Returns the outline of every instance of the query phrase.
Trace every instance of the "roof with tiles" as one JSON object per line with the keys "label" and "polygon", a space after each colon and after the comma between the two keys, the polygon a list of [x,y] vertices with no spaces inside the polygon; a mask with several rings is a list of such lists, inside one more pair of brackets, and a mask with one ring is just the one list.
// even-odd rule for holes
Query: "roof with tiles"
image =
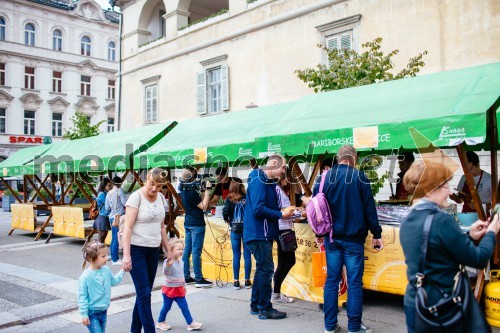
{"label": "roof with tiles", "polygon": [[[64,10],[69,11],[71,11],[75,9],[78,1],[70,2],[72,1],[62,0],[28,0],[28,1],[48,6],[55,8]],[[103,13],[106,19],[113,23],[119,24],[119,18],[118,14],[108,10],[103,10]]]}

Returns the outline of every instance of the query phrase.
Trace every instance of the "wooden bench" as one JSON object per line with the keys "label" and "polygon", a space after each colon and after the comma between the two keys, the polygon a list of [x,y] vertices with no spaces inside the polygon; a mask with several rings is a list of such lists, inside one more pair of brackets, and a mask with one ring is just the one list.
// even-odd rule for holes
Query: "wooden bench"
{"label": "wooden bench", "polygon": [[8,235],[10,236],[13,233],[15,229],[20,229],[35,232],[37,232],[37,235],[34,240],[38,240],[50,220],[50,215],[44,223],[37,221],[35,214],[35,206],[31,203],[12,203],[11,206],[12,217],[11,220],[11,229]]}
{"label": "wooden bench", "polygon": [[[91,240],[93,236],[97,231],[92,228],[93,221],[84,221],[84,208],[80,207],[62,206],[52,206],[52,216],[54,220],[54,227],[52,232],[47,239],[46,242],[50,241],[53,234],[56,235],[72,237],[85,240],[84,247],[87,242]],[[109,232],[107,237],[105,243],[109,245],[111,240],[111,232]]]}

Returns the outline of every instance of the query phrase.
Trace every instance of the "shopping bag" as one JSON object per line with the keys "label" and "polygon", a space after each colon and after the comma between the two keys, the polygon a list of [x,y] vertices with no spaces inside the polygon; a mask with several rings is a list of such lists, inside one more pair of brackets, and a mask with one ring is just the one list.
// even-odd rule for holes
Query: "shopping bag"
{"label": "shopping bag", "polygon": [[327,275],[327,270],[326,255],[324,251],[319,251],[321,252],[316,252],[312,253],[312,283],[313,287],[323,287],[325,283]]}

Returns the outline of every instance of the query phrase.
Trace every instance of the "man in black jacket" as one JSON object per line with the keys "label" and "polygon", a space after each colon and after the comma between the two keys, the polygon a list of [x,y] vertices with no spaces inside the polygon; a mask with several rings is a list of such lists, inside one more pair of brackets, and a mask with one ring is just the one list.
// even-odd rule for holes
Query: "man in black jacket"
{"label": "man in black jacket", "polygon": [[327,278],[324,289],[325,332],[336,332],[340,329],[337,318],[338,312],[338,291],[344,265],[346,266],[348,290],[347,311],[349,333],[360,332],[366,332],[366,327],[361,323],[362,313],[362,278],[364,270],[364,244],[369,229],[373,235],[372,246],[378,251],[384,247],[381,238],[382,229],[379,225],[373,197],[369,181],[364,174],[354,168],[357,157],[356,150],[351,146],[345,145],[338,150],[337,157],[338,164],[328,172],[323,191],[329,204],[332,217],[333,239],[326,235],[324,241],[327,263]]}

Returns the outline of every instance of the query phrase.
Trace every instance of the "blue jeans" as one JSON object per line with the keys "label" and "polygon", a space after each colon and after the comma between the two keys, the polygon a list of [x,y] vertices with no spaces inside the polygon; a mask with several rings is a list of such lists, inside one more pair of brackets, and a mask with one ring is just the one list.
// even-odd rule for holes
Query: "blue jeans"
{"label": "blue jeans", "polygon": [[201,281],[203,277],[201,265],[201,254],[202,252],[205,234],[205,226],[189,227],[185,226],[185,247],[182,259],[184,263],[184,273],[186,281],[190,276],[190,257],[192,253],[193,268],[195,277],[195,281]]}
{"label": "blue jeans", "polygon": [[249,280],[251,272],[251,255],[250,251],[247,246],[243,241],[242,237],[242,233],[231,232],[230,237],[232,247],[233,259],[233,270],[234,280],[239,280],[240,265],[241,255],[241,247],[243,242],[244,269],[245,273],[245,280]]}
{"label": "blue jeans", "polygon": [[155,333],[156,331],[151,309],[151,293],[154,281],[156,275],[159,257],[159,247],[154,248],[131,245],[130,253],[132,262],[132,269],[130,272],[136,292],[136,299],[132,316],[131,333],[140,333],[142,328],[144,329],[144,333]]}
{"label": "blue jeans", "polygon": [[325,330],[333,330],[338,322],[337,318],[338,312],[338,293],[343,267],[346,266],[348,290],[347,308],[348,326],[348,331],[355,332],[360,330],[362,315],[362,304],[363,300],[362,279],[364,268],[364,244],[338,240],[334,240],[330,242],[329,238],[325,236],[325,244],[327,267],[327,277],[324,289],[324,298]]}
{"label": "blue jeans", "polygon": [[106,324],[107,318],[107,310],[102,311],[98,310],[88,310],[88,315],[90,323],[91,324],[87,327],[90,333],[105,333]]}
{"label": "blue jeans", "polygon": [[254,255],[256,262],[256,269],[252,289],[251,302],[250,306],[252,310],[267,311],[272,309],[271,299],[272,291],[271,283],[274,271],[274,264],[272,254],[273,241],[251,241],[246,243],[250,251]]}
{"label": "blue jeans", "polygon": [[193,319],[190,313],[187,302],[185,297],[180,297],[170,298],[168,297],[164,294],[162,294],[163,298],[163,305],[158,318],[158,322],[164,322],[166,318],[166,316],[169,311],[170,310],[173,303],[175,301],[181,310],[184,317],[188,326],[189,325],[193,322]]}
{"label": "blue jeans", "polygon": [[415,333],[415,315],[416,309],[413,307],[405,306],[404,308],[406,317],[406,321],[407,329],[408,333]]}
{"label": "blue jeans", "polygon": [[[119,260],[119,247],[118,236],[119,228],[117,227],[112,226],[112,237],[110,247],[111,261],[115,262]],[[110,224],[112,225],[114,218],[110,218]]]}

